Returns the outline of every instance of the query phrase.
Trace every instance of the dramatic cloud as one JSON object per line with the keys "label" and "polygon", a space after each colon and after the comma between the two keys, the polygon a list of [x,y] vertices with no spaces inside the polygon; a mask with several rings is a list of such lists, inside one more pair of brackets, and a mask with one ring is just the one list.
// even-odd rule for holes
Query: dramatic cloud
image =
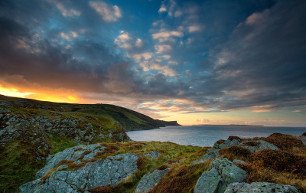
{"label": "dramatic cloud", "polygon": [[[113,2],[109,0],[75,1],[1,0],[0,8],[0,93],[11,95],[57,101],[80,102],[105,102],[123,105],[158,117],[182,113],[186,115],[205,113],[246,111],[250,113],[278,116],[270,122],[276,123],[280,116],[277,111],[291,116],[287,123],[306,124],[300,120],[306,111],[306,2],[301,0],[285,1],[272,0],[220,1],[209,0],[205,1],[177,1],[173,0],[157,1],[145,1],[133,4],[122,1]],[[210,122],[213,120],[197,117],[198,122]]]}
{"label": "dramatic cloud", "polygon": [[102,18],[105,22],[115,22],[119,20],[122,17],[120,8],[116,5],[111,6],[103,2],[101,2],[91,1],[89,4]]}
{"label": "dramatic cloud", "polygon": [[71,8],[69,9],[64,6],[60,1],[55,1],[54,3],[56,7],[61,13],[64,17],[69,17],[80,16],[81,14],[81,12],[77,10]]}
{"label": "dramatic cloud", "polygon": [[78,37],[78,33],[73,31],[71,32],[66,32],[68,33],[62,32],[61,31],[59,35],[61,35],[59,36],[66,40],[71,40]]}
{"label": "dramatic cloud", "polygon": [[[216,80],[223,82],[228,82],[222,90],[227,93],[233,98],[222,106],[225,108],[231,108],[247,106],[267,106],[274,108],[285,106],[294,106],[305,105],[306,99],[306,81],[305,76],[306,68],[305,64],[306,58],[306,38],[304,34],[306,30],[306,14],[302,10],[306,9],[306,4],[297,1],[291,2],[280,2],[270,9],[254,13],[247,17],[245,21],[238,25],[230,39],[216,56],[215,70]],[[233,95],[230,93],[238,93],[242,93],[238,95]],[[278,13],[282,13],[281,17]]]}
{"label": "dramatic cloud", "polygon": [[144,43],[143,42],[140,38],[137,38],[135,44],[135,45],[137,48],[141,48],[142,47]]}
{"label": "dramatic cloud", "polygon": [[172,47],[170,45],[166,44],[158,44],[160,45],[155,45],[155,49],[157,53],[161,53],[168,52],[172,50]]}
{"label": "dramatic cloud", "polygon": [[161,42],[167,41],[171,39],[173,37],[182,37],[183,35],[184,34],[180,31],[160,31],[162,32],[153,33],[152,35],[153,39],[158,40]]}
{"label": "dramatic cloud", "polygon": [[125,49],[129,49],[133,46],[130,43],[131,38],[127,32],[122,31],[118,37],[116,38],[114,42],[120,47]]}
{"label": "dramatic cloud", "polygon": [[202,29],[200,25],[197,25],[196,24],[188,26],[188,31],[191,33],[200,32]]}

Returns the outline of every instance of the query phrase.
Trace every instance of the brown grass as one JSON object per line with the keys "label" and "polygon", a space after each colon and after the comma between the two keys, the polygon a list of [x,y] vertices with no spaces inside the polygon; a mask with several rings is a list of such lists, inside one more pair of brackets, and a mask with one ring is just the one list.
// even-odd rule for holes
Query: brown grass
{"label": "brown grass", "polygon": [[275,183],[286,184],[295,186],[301,190],[301,192],[306,192],[306,182],[305,177],[301,177],[301,176],[286,172],[280,172],[270,169],[253,165],[252,164],[249,164],[241,166],[243,169],[247,170],[249,174],[247,180],[248,183],[255,182],[260,182],[262,181]]}
{"label": "brown grass", "polygon": [[246,164],[240,166],[248,172],[247,182],[251,183],[252,182],[256,182],[263,181],[276,183],[287,184],[293,185],[299,188],[302,192],[306,192],[306,182],[305,178],[306,174],[306,158],[302,156],[285,151],[279,150],[261,150],[263,151],[256,152],[250,155],[249,160]]}
{"label": "brown grass", "polygon": [[232,147],[221,149],[219,152],[221,156],[226,158],[230,160],[238,159],[243,160],[248,160],[251,153],[248,149],[242,147],[236,146],[232,146]]}
{"label": "brown grass", "polygon": [[303,176],[306,176],[306,159],[300,156],[295,155],[284,151],[274,150],[262,150],[251,155],[251,162],[255,165],[259,167],[263,167],[275,170],[276,171],[283,172],[287,172]]}
{"label": "brown grass", "polygon": [[193,192],[193,189],[198,179],[202,173],[204,171],[208,169],[209,164],[208,162],[197,165],[193,165],[189,166],[187,165],[182,165],[177,167],[173,167],[169,172],[169,173],[165,175],[161,181],[154,189],[149,192],[152,193],[189,193]]}
{"label": "brown grass", "polygon": [[57,167],[63,165],[67,165],[73,163],[73,161],[71,160],[61,160],[61,161],[57,163],[55,167]]}
{"label": "brown grass", "polygon": [[147,158],[146,158],[142,156],[138,158],[137,163],[137,167],[139,170],[143,169],[148,161]]}
{"label": "brown grass", "polygon": [[228,140],[232,140],[236,139],[237,140],[241,140],[241,138],[237,136],[230,136],[229,135]]}
{"label": "brown grass", "polygon": [[265,139],[266,141],[271,143],[275,145],[281,149],[282,150],[289,150],[293,148],[294,147],[301,148],[305,148],[305,146],[302,142],[302,141],[297,138],[297,137],[289,135],[277,133],[275,133],[269,136]]}
{"label": "brown grass", "polygon": [[114,189],[112,186],[99,186],[101,187],[97,187],[95,188],[90,190],[91,193],[113,193]]}
{"label": "brown grass", "polygon": [[244,145],[249,146],[255,146],[259,145],[259,142],[257,141],[247,141],[243,142]]}

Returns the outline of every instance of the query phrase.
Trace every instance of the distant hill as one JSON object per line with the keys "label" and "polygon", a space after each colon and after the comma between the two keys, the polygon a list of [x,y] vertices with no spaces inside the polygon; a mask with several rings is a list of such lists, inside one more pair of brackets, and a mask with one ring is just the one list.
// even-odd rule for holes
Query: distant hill
{"label": "distant hill", "polygon": [[[85,144],[103,142],[109,142],[128,141],[129,139],[125,131],[147,129],[157,128],[169,125],[178,125],[177,122],[169,122],[153,119],[148,116],[142,114],[119,106],[104,104],[78,104],[56,103],[4,96],[0,94],[0,168],[1,174],[0,185],[0,190],[6,187],[1,186],[10,186],[14,187],[22,182],[29,180],[34,176],[34,172],[43,165],[47,156],[55,153],[69,147],[79,144]],[[16,173],[17,171],[18,175],[11,175]]]}
{"label": "distant hill", "polygon": [[125,108],[113,105],[107,104],[79,104],[61,103],[57,103],[27,99],[22,98],[8,97],[0,95],[0,103],[1,107],[8,108],[13,108],[17,110],[17,108],[30,110],[31,112],[37,111],[37,113],[44,112],[52,112],[76,114],[86,114],[92,116],[101,116],[107,119],[111,119],[111,122],[116,122],[120,124],[124,130],[129,131],[134,130],[138,130],[149,129],[168,126],[180,126],[176,121],[166,121],[154,119],[150,117],[132,110]]}

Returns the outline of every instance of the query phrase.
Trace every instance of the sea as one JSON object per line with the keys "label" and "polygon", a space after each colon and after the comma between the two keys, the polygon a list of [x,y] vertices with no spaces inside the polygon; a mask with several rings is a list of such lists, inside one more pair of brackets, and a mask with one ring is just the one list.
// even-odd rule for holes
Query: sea
{"label": "sea", "polygon": [[133,131],[127,132],[128,136],[135,141],[160,141],[164,142],[167,141],[172,142],[183,145],[204,146],[211,146],[217,141],[221,139],[226,139],[230,136],[238,136],[242,138],[257,137],[266,137],[274,133],[279,133],[295,135],[301,135],[306,131],[306,127],[276,127],[254,126],[228,125],[224,126],[214,125],[206,125],[204,126],[169,126],[156,129]]}

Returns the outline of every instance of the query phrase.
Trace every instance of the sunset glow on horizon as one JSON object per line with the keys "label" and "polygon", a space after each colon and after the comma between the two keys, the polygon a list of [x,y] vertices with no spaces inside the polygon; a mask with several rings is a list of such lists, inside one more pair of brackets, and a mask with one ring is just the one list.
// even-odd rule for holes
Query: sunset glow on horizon
{"label": "sunset glow on horizon", "polygon": [[306,126],[306,11],[306,2],[301,0],[287,1],[272,0],[260,1],[247,0],[241,1],[185,0],[137,0],[133,1],[105,0],[75,1],[5,0],[0,5],[0,95],[56,102],[91,104],[101,103],[122,106],[145,114],[153,118],[171,121],[175,120],[184,125],[219,124],[236,124],[282,126]]}

